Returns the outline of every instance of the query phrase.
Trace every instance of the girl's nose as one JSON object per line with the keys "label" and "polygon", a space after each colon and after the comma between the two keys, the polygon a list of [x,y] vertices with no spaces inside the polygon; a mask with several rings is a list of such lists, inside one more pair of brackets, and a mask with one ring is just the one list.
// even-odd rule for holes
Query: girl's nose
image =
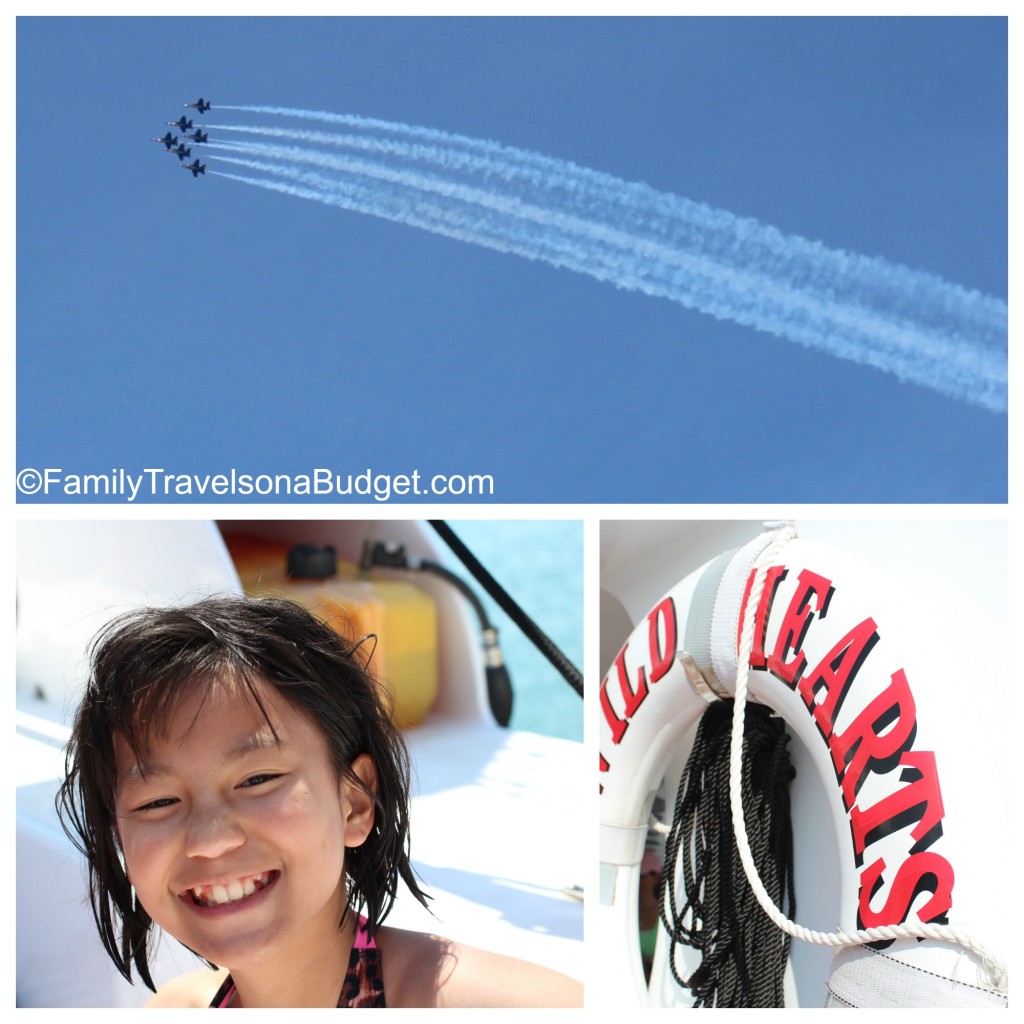
{"label": "girl's nose", "polygon": [[198,805],[194,807],[190,815],[186,840],[186,854],[191,857],[200,857],[210,859],[222,856],[243,845],[245,841],[245,834],[237,819],[227,807],[220,803],[208,806]]}

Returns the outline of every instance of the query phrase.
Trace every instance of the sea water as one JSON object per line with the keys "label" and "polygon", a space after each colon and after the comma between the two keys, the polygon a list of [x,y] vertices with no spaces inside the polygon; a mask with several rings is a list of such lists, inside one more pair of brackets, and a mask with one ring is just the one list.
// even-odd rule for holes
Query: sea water
{"label": "sea water", "polygon": [[[453,520],[447,524],[509,594],[576,667],[582,670],[583,646],[583,525],[580,521],[530,520],[505,521]],[[583,741],[583,701],[562,676],[475,581],[454,555],[445,562],[469,583],[480,596],[494,625],[498,628],[501,647],[511,680],[514,698],[510,727],[578,741]]]}

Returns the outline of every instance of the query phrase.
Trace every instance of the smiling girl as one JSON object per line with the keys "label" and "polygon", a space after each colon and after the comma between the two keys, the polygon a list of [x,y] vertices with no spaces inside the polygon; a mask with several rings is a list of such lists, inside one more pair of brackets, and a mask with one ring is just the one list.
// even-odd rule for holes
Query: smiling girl
{"label": "smiling girl", "polygon": [[209,599],[185,608],[136,610],[112,622],[93,643],[91,678],[74,724],[58,806],[65,829],[87,858],[93,909],[103,945],[129,982],[134,970],[153,989],[148,963],[154,922],[211,965],[162,986],[149,1005],[235,1007],[581,1005],[580,985],[551,970],[428,935],[382,926],[402,881],[414,898],[427,905],[409,863],[408,753],[355,646],[293,602],[232,598]]}

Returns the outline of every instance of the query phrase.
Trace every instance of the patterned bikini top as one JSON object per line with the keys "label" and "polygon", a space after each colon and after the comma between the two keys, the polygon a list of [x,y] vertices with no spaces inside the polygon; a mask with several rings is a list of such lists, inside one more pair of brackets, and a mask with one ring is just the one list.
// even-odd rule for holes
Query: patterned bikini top
{"label": "patterned bikini top", "polygon": [[[386,1006],[384,993],[381,956],[375,942],[366,932],[366,918],[360,917],[347,971],[337,1005],[341,1008],[382,1008]],[[210,1004],[210,1008],[228,1008],[235,993],[235,986],[229,974]]]}

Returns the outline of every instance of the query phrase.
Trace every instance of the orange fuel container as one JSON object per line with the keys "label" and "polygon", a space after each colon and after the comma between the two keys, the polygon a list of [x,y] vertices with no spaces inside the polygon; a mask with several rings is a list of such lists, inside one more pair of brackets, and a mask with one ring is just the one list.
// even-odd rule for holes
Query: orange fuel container
{"label": "orange fuel container", "polygon": [[288,597],[307,608],[351,641],[371,633],[377,636],[376,648],[371,640],[362,648],[368,656],[372,650],[370,665],[377,679],[390,688],[395,698],[394,722],[401,728],[413,727],[423,720],[436,698],[438,688],[436,607],[432,598],[414,585],[401,580],[364,578],[353,564],[337,560],[335,574],[318,579],[288,573],[290,543],[233,533],[224,537],[246,595]]}

